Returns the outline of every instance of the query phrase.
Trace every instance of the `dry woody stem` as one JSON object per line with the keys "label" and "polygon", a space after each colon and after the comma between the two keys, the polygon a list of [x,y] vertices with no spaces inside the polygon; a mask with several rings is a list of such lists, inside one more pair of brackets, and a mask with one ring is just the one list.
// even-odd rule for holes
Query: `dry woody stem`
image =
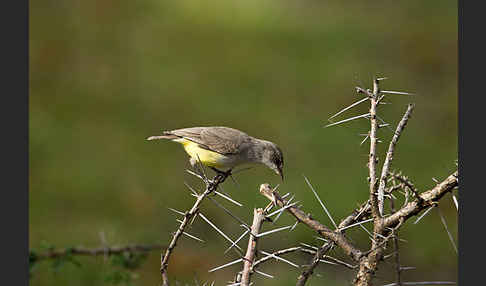
{"label": "dry woody stem", "polygon": [[228,175],[217,174],[213,180],[208,180],[205,176],[204,180],[206,183],[206,188],[204,192],[198,196],[196,201],[192,207],[189,211],[185,213],[182,221],[174,235],[164,255],[161,260],[161,265],[160,270],[162,277],[162,286],[169,286],[169,281],[167,273],[167,269],[170,257],[174,250],[176,246],[178,240],[184,232],[186,227],[193,217],[198,214],[199,207],[202,202],[206,197],[217,189],[219,185],[224,182]]}
{"label": "dry woody stem", "polygon": [[322,256],[326,254],[333,246],[335,244],[331,243],[325,243],[322,247],[318,248],[320,249],[315,253],[311,263],[299,276],[297,280],[296,286],[303,286],[307,282],[308,278],[312,275],[315,268],[319,263]]}
{"label": "dry woody stem", "polygon": [[252,268],[255,258],[257,247],[258,234],[259,234],[262,224],[265,218],[264,210],[260,208],[254,209],[254,213],[253,222],[251,228],[247,250],[244,260],[244,266],[241,278],[241,286],[248,286],[250,282],[250,277]]}
{"label": "dry woody stem", "polygon": [[375,219],[379,218],[381,213],[378,207],[378,203],[376,193],[377,190],[376,185],[377,181],[376,174],[377,152],[376,148],[377,142],[377,132],[378,128],[377,117],[377,109],[379,88],[377,78],[373,82],[373,93],[371,94],[370,101],[371,105],[370,110],[370,123],[371,125],[369,139],[370,137],[370,143],[369,160],[368,164],[369,170],[370,198],[372,214]]}
{"label": "dry woody stem", "polygon": [[396,144],[410,117],[413,110],[414,106],[413,104],[409,104],[407,110],[398,125],[391,141],[390,142],[386,157],[383,166],[380,179],[378,190],[378,199],[379,209],[381,214],[383,213],[383,209],[385,188],[389,169],[391,165],[391,161],[393,160],[393,156]]}

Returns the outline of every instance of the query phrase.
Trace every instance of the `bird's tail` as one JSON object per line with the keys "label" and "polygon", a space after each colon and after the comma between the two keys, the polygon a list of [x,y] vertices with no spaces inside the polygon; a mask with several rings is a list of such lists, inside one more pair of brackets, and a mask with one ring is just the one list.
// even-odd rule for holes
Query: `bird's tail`
{"label": "bird's tail", "polygon": [[164,135],[153,136],[147,137],[149,138],[145,139],[151,141],[149,140],[166,139],[176,139],[181,137],[172,134],[168,132],[164,132]]}

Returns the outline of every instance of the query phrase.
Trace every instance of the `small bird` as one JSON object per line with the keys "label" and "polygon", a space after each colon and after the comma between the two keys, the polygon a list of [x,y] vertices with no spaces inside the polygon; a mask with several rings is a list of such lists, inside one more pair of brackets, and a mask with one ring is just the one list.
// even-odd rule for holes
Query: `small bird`
{"label": "small bird", "polygon": [[273,170],[277,174],[284,180],[283,169],[284,164],[282,151],[275,143],[268,141],[252,137],[241,131],[233,128],[219,126],[217,127],[195,127],[164,131],[163,135],[147,137],[147,140],[166,139],[182,144],[185,150],[190,156],[190,165],[196,168],[198,160],[203,164],[213,169],[218,173],[229,172],[235,167],[244,164],[262,164]]}

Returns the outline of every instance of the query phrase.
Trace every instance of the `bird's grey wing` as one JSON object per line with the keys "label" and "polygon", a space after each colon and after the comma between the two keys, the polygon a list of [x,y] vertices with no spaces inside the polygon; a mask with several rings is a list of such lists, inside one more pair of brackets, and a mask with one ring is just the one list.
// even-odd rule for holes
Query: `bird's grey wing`
{"label": "bird's grey wing", "polygon": [[180,138],[184,138],[197,143],[201,145],[201,133],[204,127],[193,127],[191,128],[186,128],[168,131],[164,131],[164,135],[169,135],[176,136]]}
{"label": "bird's grey wing", "polygon": [[190,128],[187,128],[170,131],[173,134],[187,139],[199,144],[201,148],[213,151],[222,154],[235,154],[239,152],[242,144],[251,140],[247,134],[241,131],[227,127],[194,127]]}
{"label": "bird's grey wing", "polygon": [[252,138],[245,133],[236,129],[225,127],[212,127],[204,129],[201,133],[201,138],[204,144],[204,145],[208,146],[210,150],[223,154],[236,154],[240,152],[243,144],[250,141]]}

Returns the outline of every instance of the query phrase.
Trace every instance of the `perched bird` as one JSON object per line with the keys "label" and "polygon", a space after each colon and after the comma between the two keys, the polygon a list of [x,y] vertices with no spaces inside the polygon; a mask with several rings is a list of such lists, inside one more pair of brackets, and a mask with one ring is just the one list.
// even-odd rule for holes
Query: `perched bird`
{"label": "perched bird", "polygon": [[227,127],[192,127],[168,131],[164,131],[163,135],[147,137],[147,140],[166,139],[176,142],[181,143],[190,157],[190,164],[196,168],[198,160],[203,164],[211,168],[217,172],[229,172],[238,165],[255,163],[264,164],[284,179],[283,172],[283,166],[284,164],[282,151],[275,143],[268,141],[252,137],[239,130]]}

